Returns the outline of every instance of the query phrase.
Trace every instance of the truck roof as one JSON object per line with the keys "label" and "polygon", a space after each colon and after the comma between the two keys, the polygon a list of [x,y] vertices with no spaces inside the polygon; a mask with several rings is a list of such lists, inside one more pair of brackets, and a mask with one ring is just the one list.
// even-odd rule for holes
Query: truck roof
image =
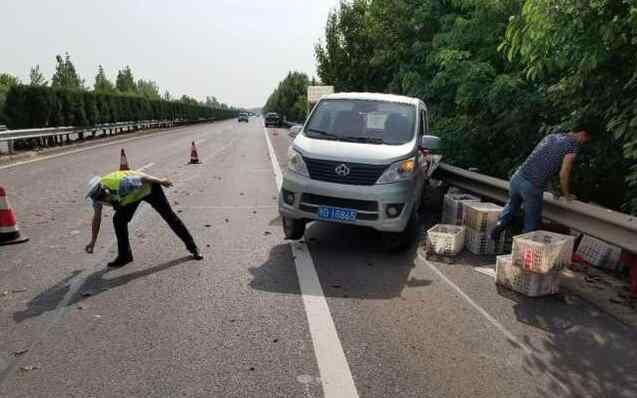
{"label": "truck roof", "polygon": [[327,95],[321,98],[322,100],[327,99],[339,99],[362,100],[379,101],[401,103],[414,105],[418,105],[421,101],[417,98],[390,94],[375,93],[357,92],[351,92],[349,93],[338,93]]}

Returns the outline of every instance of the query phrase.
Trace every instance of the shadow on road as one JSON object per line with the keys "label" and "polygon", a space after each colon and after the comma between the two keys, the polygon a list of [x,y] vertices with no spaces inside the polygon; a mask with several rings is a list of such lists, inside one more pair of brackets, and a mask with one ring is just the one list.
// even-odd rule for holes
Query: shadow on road
{"label": "shadow on road", "polygon": [[[191,256],[186,256],[158,265],[112,278],[105,278],[106,274],[112,270],[106,268],[99,270],[88,276],[66,305],[72,305],[77,303],[88,297],[97,295],[109,290],[126,284],[134,280],[148,276],[168,269],[192,260]],[[27,309],[15,312],[12,318],[18,323],[30,318],[36,317],[48,312],[55,310],[64,299],[71,288],[71,281],[82,272],[80,271],[75,271],[70,275],[41,293],[37,296],[27,303]]]}
{"label": "shadow on road", "polygon": [[[325,297],[332,297],[366,299],[388,299],[399,297],[404,288],[422,288],[430,285],[432,281],[409,278],[418,252],[416,242],[407,250],[393,254],[382,249],[382,235],[370,229],[345,225],[314,223],[309,225],[304,239],[310,250]],[[271,292],[290,294],[300,294],[292,252],[289,243],[283,243],[271,249],[268,260],[257,268],[250,269],[253,278],[249,285],[254,289]],[[290,279],[295,282],[289,284]]]}
{"label": "shadow on road", "polygon": [[[637,397],[637,352],[637,331],[612,319],[577,297],[566,294],[543,298],[529,298],[503,288],[498,288],[498,294],[514,302],[513,306],[518,322],[540,329],[546,333],[539,343],[530,339],[529,335],[523,337],[523,341],[536,355],[526,355],[523,368],[530,374],[549,373],[571,390],[574,396],[613,397]],[[560,393],[562,389],[557,384],[537,389],[541,396],[545,396]]]}

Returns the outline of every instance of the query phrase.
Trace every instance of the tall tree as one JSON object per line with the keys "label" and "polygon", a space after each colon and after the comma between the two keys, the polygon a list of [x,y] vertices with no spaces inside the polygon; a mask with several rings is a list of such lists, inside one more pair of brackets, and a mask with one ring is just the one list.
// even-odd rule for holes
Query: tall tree
{"label": "tall tree", "polygon": [[49,84],[48,83],[44,77],[45,76],[41,73],[39,65],[36,65],[30,69],[30,85],[33,86],[46,86]]}
{"label": "tall tree", "polygon": [[122,93],[133,94],[137,93],[137,87],[130,66],[127,66],[123,69],[118,71],[116,81],[116,87],[118,91]]}
{"label": "tall tree", "polygon": [[0,73],[0,124],[6,124],[6,117],[4,111],[6,100],[7,94],[12,86],[16,86],[20,84],[20,80],[15,76],[5,73]]}
{"label": "tall tree", "polygon": [[84,89],[84,82],[78,75],[67,51],[64,58],[60,55],[56,55],[56,71],[51,80],[51,86],[55,88],[78,89]]}
{"label": "tall tree", "polygon": [[105,73],[102,65],[98,65],[98,72],[95,77],[94,90],[99,93],[111,93],[115,92],[115,88],[113,84],[107,77]]}
{"label": "tall tree", "polygon": [[160,90],[156,82],[148,80],[139,79],[137,83],[137,90],[138,94],[146,98],[151,99],[160,99],[161,97]]}
{"label": "tall tree", "polygon": [[264,107],[264,112],[276,112],[284,116],[289,120],[296,121],[301,121],[305,119],[306,115],[307,101],[306,96],[309,79],[306,74],[298,72],[289,72],[283,81],[280,82],[278,86],[270,96],[267,101]]}

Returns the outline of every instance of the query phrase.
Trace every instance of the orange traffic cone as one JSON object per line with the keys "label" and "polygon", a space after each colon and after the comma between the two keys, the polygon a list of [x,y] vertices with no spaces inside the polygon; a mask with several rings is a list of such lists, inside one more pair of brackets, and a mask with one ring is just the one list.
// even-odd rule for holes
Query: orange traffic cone
{"label": "orange traffic cone", "polygon": [[130,170],[125,152],[123,148],[121,149],[120,162],[120,171],[125,171]]}
{"label": "orange traffic cone", "polygon": [[192,164],[198,164],[200,163],[195,143],[193,140],[191,147],[191,158],[189,163]]}
{"label": "orange traffic cone", "polygon": [[15,215],[8,202],[4,188],[0,186],[0,245],[4,245],[22,243],[27,241],[29,239],[21,235],[17,224]]}

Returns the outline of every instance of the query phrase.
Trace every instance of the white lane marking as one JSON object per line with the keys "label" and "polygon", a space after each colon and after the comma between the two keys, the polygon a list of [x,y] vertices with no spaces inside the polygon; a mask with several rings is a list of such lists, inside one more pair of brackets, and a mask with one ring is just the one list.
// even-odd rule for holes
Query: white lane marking
{"label": "white lane marking", "polygon": [[496,278],[496,273],[495,269],[488,267],[474,267],[474,269],[475,271],[491,277],[494,279]]}
{"label": "white lane marking", "polygon": [[[545,364],[545,361],[533,352],[532,349],[522,342],[484,309],[470,297],[453,282],[449,279],[437,268],[433,265],[419,252],[417,257],[423,262],[442,280],[457,293],[482,316],[486,319],[510,341],[520,348],[527,355],[531,356],[535,360]],[[545,373],[549,379],[563,390],[570,396],[572,395],[571,389],[549,372],[545,372]],[[550,365],[546,364],[546,368],[551,369]]]}
{"label": "white lane marking", "polygon": [[282,175],[280,167],[278,161],[268,134],[267,128],[264,125],[264,133],[266,140],[267,145],[274,172],[277,189],[278,192],[282,184]]}
{"label": "white lane marking", "polygon": [[[358,398],[358,393],[345,355],[340,341],[311,256],[309,249],[305,243],[295,242],[291,246],[307,319],[319,370],[323,391],[325,398]],[[282,182],[282,176],[279,164],[265,126],[264,131],[270,157],[272,161],[277,186],[279,190]]]}
{"label": "white lane marking", "polygon": [[150,163],[149,163],[145,165],[138,169],[138,171],[144,171],[154,166],[155,164],[156,163],[152,162]]}
{"label": "white lane marking", "polygon": [[209,139],[206,138],[202,138],[204,139],[200,139],[195,141],[196,145],[198,145],[204,143]]}
{"label": "white lane marking", "polygon": [[108,146],[117,145],[146,138],[155,137],[178,131],[184,130],[186,127],[179,127],[173,129],[162,131],[156,133],[148,132],[143,135],[120,140],[118,139],[105,143],[95,145],[91,145],[79,149],[73,150],[29,160],[14,163],[3,166],[0,166],[0,170],[7,169],[36,162],[52,159],[65,156],[83,152]]}

